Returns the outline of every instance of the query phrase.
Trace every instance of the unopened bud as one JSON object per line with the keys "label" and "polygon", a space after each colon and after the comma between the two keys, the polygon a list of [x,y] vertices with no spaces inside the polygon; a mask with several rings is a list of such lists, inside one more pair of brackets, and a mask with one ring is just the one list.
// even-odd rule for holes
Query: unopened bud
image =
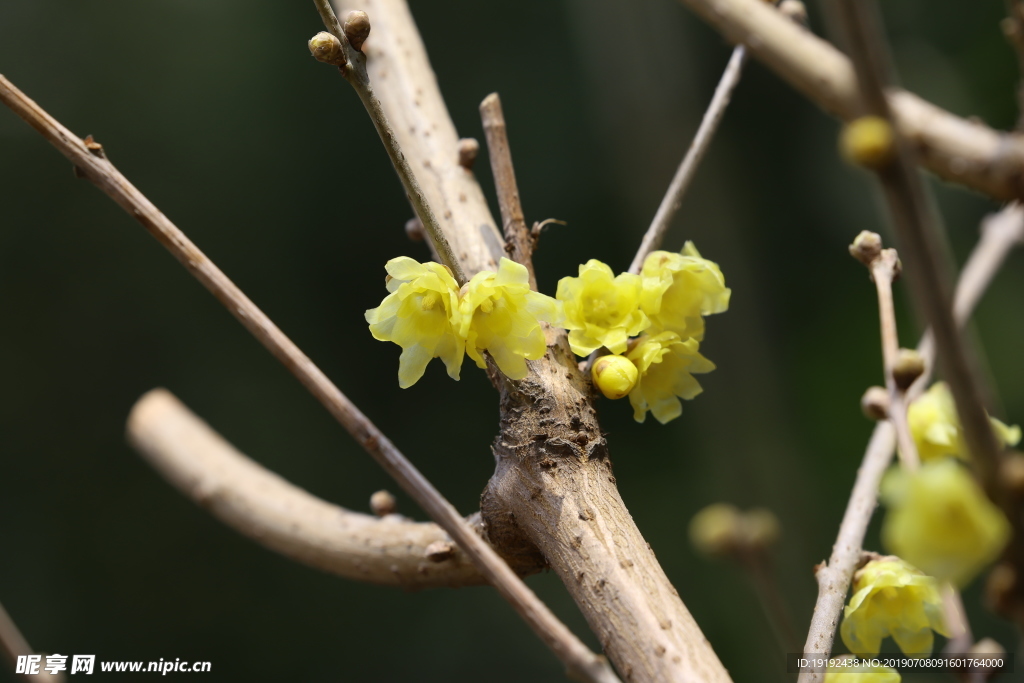
{"label": "unopened bud", "polygon": [[405,232],[410,240],[416,242],[422,242],[425,238],[424,227],[419,219],[415,217],[408,220],[405,224]]}
{"label": "unopened bud", "polygon": [[468,170],[472,169],[479,150],[479,144],[477,140],[473,138],[463,138],[458,141],[457,149],[458,153],[458,162],[460,166]]}
{"label": "unopened bud", "polygon": [[720,557],[732,555],[742,544],[742,528],[743,522],[741,513],[735,506],[724,503],[716,503],[702,509],[691,519],[689,526],[689,536],[694,548],[701,554],[712,557]]}
{"label": "unopened bud", "polygon": [[840,150],[845,159],[853,163],[873,169],[877,169],[885,165],[893,158],[895,149],[895,137],[891,125],[885,119],[875,116],[865,116],[853,120],[844,127],[840,136]]}
{"label": "unopened bud", "polygon": [[334,65],[343,65],[345,62],[344,53],[339,39],[327,32],[320,32],[308,41],[308,46],[311,53],[318,61]]}
{"label": "unopened bud", "polygon": [[908,389],[925,371],[925,363],[923,357],[916,350],[901,348],[898,353],[892,369],[893,378],[897,387],[904,391]]}
{"label": "unopened bud", "polygon": [[1008,490],[1017,496],[1024,496],[1024,454],[1017,452],[1010,452],[1002,461],[1000,467],[1001,478]]}
{"label": "unopened bud", "polygon": [[357,10],[349,13],[346,18],[343,26],[344,32],[349,42],[355,50],[361,51],[362,47],[370,32],[370,23],[367,13]]}
{"label": "unopened bud", "polygon": [[777,542],[781,534],[781,529],[777,518],[771,510],[764,508],[754,508],[744,513],[742,521],[744,541],[749,548],[759,550],[764,550],[769,548]]}
{"label": "unopened bud", "polygon": [[621,355],[607,355],[599,358],[594,362],[591,373],[593,382],[600,390],[604,396],[610,399],[621,399],[630,393],[637,383],[639,373],[637,368],[632,361]]}
{"label": "unopened bud", "polygon": [[878,421],[887,419],[890,408],[890,399],[888,391],[884,388],[879,386],[872,386],[867,389],[861,399],[861,408],[864,415],[870,419]]}
{"label": "unopened bud", "polygon": [[394,513],[397,507],[397,502],[394,496],[386,490],[379,490],[371,495],[370,502],[370,506],[371,510],[376,516],[381,517]]}
{"label": "unopened bud", "polygon": [[871,263],[882,253],[882,241],[880,235],[866,230],[859,233],[849,247],[849,254],[866,266],[870,267]]}
{"label": "unopened bud", "polygon": [[804,26],[808,25],[808,13],[805,4],[799,0],[783,0],[778,7],[780,12],[794,22]]}

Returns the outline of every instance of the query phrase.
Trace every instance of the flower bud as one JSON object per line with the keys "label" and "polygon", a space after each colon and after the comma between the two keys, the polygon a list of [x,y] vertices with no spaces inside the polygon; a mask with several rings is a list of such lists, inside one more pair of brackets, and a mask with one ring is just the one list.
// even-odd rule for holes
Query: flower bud
{"label": "flower bud", "polygon": [[850,162],[873,169],[881,168],[893,158],[895,147],[895,136],[889,122],[878,116],[864,116],[850,122],[843,129],[840,138],[840,152]]}
{"label": "flower bud", "polygon": [[808,23],[808,13],[805,4],[799,0],[783,0],[778,6],[779,11],[788,18],[798,24],[806,27]]}
{"label": "flower bud", "polygon": [[370,32],[370,22],[368,16],[365,12],[356,10],[349,13],[346,18],[344,24],[343,29],[349,42],[355,50],[362,51],[362,47]]}
{"label": "flower bud", "polygon": [[345,63],[344,53],[340,41],[333,35],[327,32],[320,32],[308,41],[308,46],[311,53],[318,61],[325,63],[336,65],[341,65]]}
{"label": "flower bud", "polygon": [[888,391],[884,388],[879,386],[873,386],[866,390],[861,400],[861,407],[865,416],[872,420],[878,421],[887,419],[890,407],[890,399]]}
{"label": "flower bud", "polygon": [[458,162],[460,166],[468,170],[471,170],[477,157],[479,149],[479,144],[477,140],[473,138],[463,138],[458,141],[457,147],[458,155]]}
{"label": "flower bud", "polygon": [[919,377],[925,372],[925,365],[923,357],[915,350],[902,348],[898,352],[892,371],[895,384],[902,390],[907,390],[914,382]]}
{"label": "flower bud", "polygon": [[379,490],[371,495],[370,502],[371,511],[378,517],[383,517],[396,511],[397,505],[394,495],[386,490]]}
{"label": "flower bud", "polygon": [[408,238],[414,242],[423,242],[425,238],[424,226],[418,217],[413,217],[406,222],[404,228]]}
{"label": "flower bud", "polygon": [[633,362],[623,356],[617,355],[607,355],[599,358],[594,362],[591,373],[593,382],[600,390],[604,396],[610,399],[619,399],[628,395],[636,385],[639,375],[638,369]]}
{"label": "flower bud", "polygon": [[689,534],[692,545],[701,554],[713,557],[731,556],[742,543],[743,529],[743,516],[735,506],[724,503],[716,503],[702,509],[692,518],[689,527]]}
{"label": "flower bud", "polygon": [[743,515],[742,523],[744,540],[749,549],[765,550],[774,545],[778,540],[781,534],[780,525],[777,518],[772,511],[766,508],[752,508]]}
{"label": "flower bud", "polygon": [[849,254],[866,266],[870,267],[872,262],[879,257],[882,251],[882,244],[881,237],[876,233],[865,230],[859,233],[849,247]]}

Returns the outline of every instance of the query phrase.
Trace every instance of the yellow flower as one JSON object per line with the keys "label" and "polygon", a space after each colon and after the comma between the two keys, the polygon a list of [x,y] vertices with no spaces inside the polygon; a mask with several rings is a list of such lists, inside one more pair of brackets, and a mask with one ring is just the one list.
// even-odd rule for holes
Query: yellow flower
{"label": "yellow flower", "polygon": [[608,355],[598,358],[593,365],[591,371],[592,380],[606,398],[616,400],[627,396],[636,384],[639,376],[637,367],[628,359],[620,355]]}
{"label": "yellow flower", "polygon": [[1010,526],[1003,513],[987,498],[970,473],[955,460],[943,459],[924,463],[917,472],[909,474],[897,469],[889,472],[883,480],[881,489],[882,497],[889,509],[882,527],[882,540],[887,549],[940,580],[948,580],[960,587],[966,586],[987,565],[997,558],[1009,538]]}
{"label": "yellow flower", "polygon": [[[963,440],[961,427],[953,398],[947,384],[943,382],[936,382],[930,389],[910,404],[908,411],[908,423],[922,462],[945,456],[954,456],[965,460],[969,460],[969,453]],[[1017,426],[1008,426],[994,418],[990,418],[997,440],[1002,447],[1014,446],[1021,441],[1021,429]]]}
{"label": "yellow flower", "polygon": [[880,652],[881,640],[891,635],[902,651],[909,656],[931,655],[934,638],[933,631],[948,637],[949,633],[942,616],[941,601],[937,580],[897,557],[885,557],[868,563],[854,575],[852,598],[844,611],[844,618],[840,629],[842,640],[852,652],[863,657],[874,656]]}
{"label": "yellow flower", "polygon": [[386,286],[390,293],[378,308],[367,310],[365,317],[374,338],[383,341],[391,341],[402,347],[399,369],[399,384],[403,389],[413,385],[423,374],[431,358],[440,357],[452,378],[458,380],[464,353],[464,341],[458,335],[455,328],[460,322],[457,282],[441,264],[430,262],[421,264],[408,257],[399,257],[388,261],[386,268],[389,275]]}
{"label": "yellow flower", "polygon": [[728,308],[731,290],[725,286],[724,277],[718,265],[701,257],[692,242],[688,241],[679,254],[656,250],[646,257],[641,271],[642,283],[641,307],[651,320],[656,329],[674,332],[684,339],[691,337],[701,341],[704,333],[704,322],[701,316],[723,312]]}
{"label": "yellow flower", "polygon": [[[830,667],[826,673],[823,683],[900,683],[902,676],[894,669],[882,666],[850,666],[842,666]],[[845,654],[838,659],[843,659],[851,656]]]}
{"label": "yellow flower", "polygon": [[466,340],[466,352],[482,368],[487,367],[482,352],[489,352],[503,373],[511,379],[522,379],[528,374],[525,359],[536,360],[546,353],[546,341],[539,320],[555,323],[560,322],[561,312],[559,302],[547,296],[530,290],[527,268],[506,258],[501,258],[498,272],[480,271],[464,286],[459,308],[461,316],[458,331],[459,336]]}
{"label": "yellow flower", "polygon": [[621,354],[626,350],[628,338],[639,333],[650,325],[648,318],[639,308],[641,280],[636,274],[622,273],[615,278],[610,267],[594,258],[579,267],[579,277],[564,277],[558,283],[556,298],[564,303],[566,320],[563,327],[570,331],[568,338],[572,351],[579,356],[586,356],[603,345],[615,354]]}
{"label": "yellow flower", "polygon": [[690,400],[703,390],[691,373],[705,373],[715,369],[714,364],[699,353],[699,344],[696,339],[689,338],[684,341],[676,334],[671,332],[662,332],[656,335],[641,337],[627,356],[637,367],[640,376],[636,385],[629,395],[636,421],[643,422],[649,409],[663,425],[679,416],[682,411],[681,398]]}

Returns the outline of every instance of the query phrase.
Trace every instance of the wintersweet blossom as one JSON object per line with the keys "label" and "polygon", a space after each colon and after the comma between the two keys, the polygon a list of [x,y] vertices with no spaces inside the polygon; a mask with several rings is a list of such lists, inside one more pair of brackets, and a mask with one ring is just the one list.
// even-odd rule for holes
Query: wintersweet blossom
{"label": "wintersweet blossom", "polygon": [[935,632],[949,636],[942,614],[942,603],[937,580],[899,558],[889,556],[869,562],[854,575],[853,594],[844,611],[844,617],[840,631],[842,639],[851,652],[864,657],[878,655],[884,637],[891,636],[904,653],[911,656],[929,655],[932,651]]}
{"label": "wintersweet blossom", "polygon": [[690,400],[703,391],[693,374],[710,372],[715,369],[715,365],[699,353],[699,342],[693,338],[682,340],[674,332],[662,332],[653,336],[642,336],[627,356],[636,366],[639,372],[639,378],[629,397],[636,421],[643,422],[649,409],[660,423],[664,424],[678,417],[683,410],[679,398]]}
{"label": "wintersweet blossom", "polygon": [[367,310],[365,316],[371,333],[377,340],[394,342],[403,349],[399,365],[399,383],[402,388],[408,388],[421,378],[429,361],[439,356],[446,365],[449,376],[458,381],[464,354],[465,342],[456,332],[461,321],[459,309],[459,287],[449,271],[439,264],[431,262],[421,264],[409,257],[397,257],[387,262],[386,269],[389,277],[385,284],[390,293],[377,308]]}
{"label": "wintersweet blossom", "polygon": [[579,267],[579,277],[563,277],[557,285],[556,298],[564,303],[565,317],[564,327],[569,331],[569,343],[573,352],[580,356],[586,356],[603,346],[616,354],[621,354],[626,350],[628,338],[639,333],[650,325],[649,318],[640,310],[641,278],[635,274],[625,273],[615,276],[609,266],[594,258]]}
{"label": "wintersweet blossom", "polygon": [[693,243],[687,240],[680,253],[654,251],[646,257],[641,272],[642,283],[641,308],[651,320],[655,329],[674,332],[684,339],[691,337],[701,341],[704,333],[704,322],[702,316],[727,311],[732,290],[725,286],[724,277],[718,265],[701,257]]}
{"label": "wintersweet blossom", "polygon": [[[946,456],[954,456],[965,460],[969,459],[969,453],[963,439],[961,427],[953,398],[948,386],[945,382],[937,382],[909,406],[907,416],[911,433],[918,450],[921,460],[925,461]],[[1008,426],[997,419],[989,418],[997,440],[1002,447],[1017,445],[1021,439],[1021,430],[1019,426]]]}
{"label": "wintersweet blossom", "polygon": [[457,332],[466,343],[466,353],[482,368],[487,367],[482,352],[489,352],[502,372],[511,379],[523,379],[527,374],[526,359],[537,360],[547,351],[545,337],[539,321],[558,324],[562,316],[560,302],[530,289],[527,269],[523,265],[502,257],[497,272],[485,271],[479,272],[464,286],[459,304],[460,319]]}
{"label": "wintersweet blossom", "polygon": [[[824,683],[901,683],[901,676],[895,669],[888,667],[867,665],[853,666],[851,662],[849,666],[841,664],[830,667],[825,674]],[[847,654],[836,659],[850,658]]]}
{"label": "wintersweet blossom", "polygon": [[1010,536],[1010,526],[1003,513],[986,496],[970,473],[956,460],[945,458],[924,463],[917,472],[907,473],[898,469],[891,470],[882,481],[881,496],[889,509],[882,526],[882,540],[887,549],[940,580],[948,580],[960,587],[966,586],[987,565],[998,557]]}

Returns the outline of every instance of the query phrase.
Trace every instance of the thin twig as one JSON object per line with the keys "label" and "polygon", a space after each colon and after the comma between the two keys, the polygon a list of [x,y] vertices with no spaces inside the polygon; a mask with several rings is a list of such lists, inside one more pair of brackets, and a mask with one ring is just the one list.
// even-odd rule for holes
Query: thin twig
{"label": "thin twig", "polygon": [[[983,394],[975,371],[977,360],[968,356],[968,349],[953,319],[950,265],[945,255],[937,223],[930,209],[924,184],[913,161],[913,152],[909,143],[897,136],[894,155],[876,170],[884,190],[893,224],[902,246],[901,251],[914,300],[935,333],[938,358],[953,395],[967,447],[982,484],[994,500],[1001,500],[998,473],[1002,454],[984,407]],[[882,38],[875,3],[862,0],[839,0],[837,6],[839,19],[845,30],[866,113],[885,119],[895,131],[896,127],[886,94],[889,81],[888,50]]]}
{"label": "thin twig", "polygon": [[[416,522],[396,514],[378,517],[335,506],[292,484],[242,454],[165,389],[153,389],[140,398],[132,408],[127,423],[128,441],[172,486],[233,529],[268,548],[301,563],[353,580],[417,590],[439,586],[456,587],[486,584],[485,579],[443,529],[433,522]],[[448,543],[452,550],[443,561],[429,561],[427,550],[434,543]],[[512,567],[523,576],[543,570],[542,562],[524,563],[531,558],[524,555],[512,558],[525,561]],[[467,519],[476,530],[480,527],[479,512]]]}
{"label": "thin twig", "polygon": [[[732,42],[744,44],[752,56],[765,64],[809,99],[828,112],[845,120],[861,114],[860,96],[850,60],[832,45],[792,22],[780,12],[761,0],[679,0],[696,12]],[[889,95],[900,133],[917,144],[920,154],[919,161],[927,168],[946,180],[963,184],[997,199],[1012,200],[1024,196],[1024,136],[997,131],[981,123],[958,117],[906,91],[891,89]]]}
{"label": "thin twig", "polygon": [[502,219],[506,248],[513,260],[525,266],[528,270],[531,289],[537,290],[536,279],[532,262],[532,254],[535,242],[525,222],[517,185],[500,97],[497,93],[490,93],[481,103],[479,108],[485,133],[492,172]]}
{"label": "thin twig", "polygon": [[[819,591],[803,653],[827,655],[831,653],[834,636],[854,572],[861,556],[863,539],[877,503],[879,483],[896,447],[895,430],[889,421],[877,423],[865,452],[838,533],[828,564],[820,566],[816,573]],[[963,268],[956,290],[956,321],[961,328],[971,315],[977,303],[1013,247],[1024,243],[1024,211],[1019,204],[1011,204],[999,213],[986,218],[982,224],[981,237]],[[930,332],[926,332],[918,348],[925,361],[926,371],[907,391],[908,403],[920,394],[929,383],[933,365],[934,353],[929,343]],[[822,672],[802,672],[798,683],[822,683]]]}
{"label": "thin twig", "polygon": [[688,149],[667,190],[632,262],[628,272],[639,274],[646,257],[660,246],[664,236],[681,204],[684,195],[717,130],[731,99],[732,93],[739,82],[747,56],[746,47],[739,45],[734,48],[695,136]]}
{"label": "thin twig", "polygon": [[342,74],[355,90],[367,111],[397,172],[412,206],[425,229],[436,252],[444,263],[453,271],[453,275],[460,285],[466,282],[467,278],[461,263],[452,249],[441,226],[399,144],[394,131],[374,91],[367,75],[365,55],[352,47],[339,20],[331,7],[330,0],[313,0],[327,30],[341,42],[346,64],[340,69]]}
{"label": "thin twig", "polygon": [[277,359],[281,361],[385,470],[459,545],[488,580],[566,665],[570,674],[587,681],[617,681],[605,659],[593,653],[566,628],[495,552],[492,548],[477,535],[457,511],[384,435],[262,311],[165,216],[102,155],[102,149],[94,143],[91,149],[0,74],[0,99],[62,152],[84,175],[133,216],[185,266]]}
{"label": "thin twig", "polygon": [[892,422],[896,432],[900,458],[905,468],[912,471],[917,469],[919,462],[916,445],[911,435],[907,415],[907,405],[903,391],[897,384],[894,375],[894,369],[899,351],[899,344],[893,299],[892,284],[897,272],[898,260],[895,250],[886,248],[871,265],[871,273],[877,291],[886,386],[889,393],[889,418]]}

